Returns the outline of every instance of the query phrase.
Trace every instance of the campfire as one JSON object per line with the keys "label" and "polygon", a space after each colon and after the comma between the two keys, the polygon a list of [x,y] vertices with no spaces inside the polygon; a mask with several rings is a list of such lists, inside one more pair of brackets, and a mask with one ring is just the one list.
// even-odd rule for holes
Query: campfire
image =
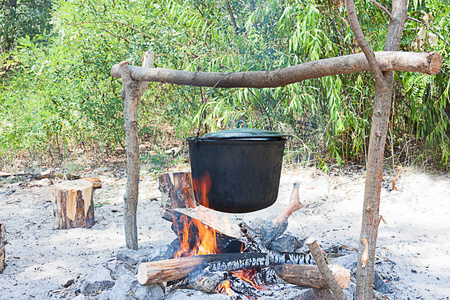
{"label": "campfire", "polygon": [[[281,238],[286,230],[289,216],[303,206],[299,198],[299,183],[294,184],[289,204],[279,216],[272,220],[256,220],[249,225],[242,221],[238,223],[239,233],[232,232],[227,218],[219,220],[219,214],[212,210],[196,205],[193,195],[192,183],[203,197],[199,201],[206,207],[208,203],[207,195],[210,188],[210,181],[207,175],[200,180],[195,180],[191,183],[189,173],[161,174],[160,186],[163,196],[163,206],[162,217],[166,220],[172,222],[172,229],[177,236],[178,249],[172,259],[141,263],[138,269],[138,281],[142,284],[149,284],[165,282],[173,289],[194,289],[209,293],[222,293],[230,295],[234,299],[256,299],[260,297],[273,295],[273,290],[289,283],[304,287],[329,288],[329,284],[318,267],[319,263],[318,257],[323,260],[322,250],[314,240],[307,242],[311,251],[284,251],[283,244],[288,244]],[[350,279],[350,271],[340,266],[329,266],[330,273],[339,286],[340,291],[348,286]],[[317,245],[317,252],[311,245]]]}

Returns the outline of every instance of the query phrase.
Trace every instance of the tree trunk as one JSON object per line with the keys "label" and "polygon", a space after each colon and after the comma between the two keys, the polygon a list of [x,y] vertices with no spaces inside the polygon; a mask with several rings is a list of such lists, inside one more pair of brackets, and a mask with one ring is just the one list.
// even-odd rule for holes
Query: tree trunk
{"label": "tree trunk", "polygon": [[[370,67],[364,53],[356,54],[325,59],[314,61],[293,66],[278,70],[268,71],[237,72],[228,75],[220,81],[217,87],[224,88],[251,87],[249,88],[268,88],[279,87],[309,79],[336,75],[370,71]],[[442,56],[436,52],[428,53],[394,52],[377,52],[375,55],[377,62],[380,65],[381,71],[398,71],[417,72],[429,74],[436,74],[440,71],[442,64]],[[219,72],[192,72],[158,68],[152,68],[148,69],[139,67],[134,67],[130,66],[131,77],[136,80],[194,86],[206,86],[210,87],[214,86],[225,73]],[[120,65],[113,65],[111,72],[112,76],[117,78],[121,77],[120,69]]]}
{"label": "tree trunk", "polygon": [[66,181],[54,187],[54,207],[55,227],[59,229],[66,229],[82,227],[85,228],[89,228],[93,226],[95,221],[94,218],[93,190],[93,185],[91,182],[84,180],[77,180],[73,181]]}

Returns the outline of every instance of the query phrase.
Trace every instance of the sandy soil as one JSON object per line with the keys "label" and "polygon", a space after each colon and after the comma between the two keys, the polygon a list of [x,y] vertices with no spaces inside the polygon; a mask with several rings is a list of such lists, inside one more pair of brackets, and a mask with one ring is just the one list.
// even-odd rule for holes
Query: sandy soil
{"label": "sandy soil", "polygon": [[[6,225],[9,243],[6,247],[6,269],[0,276],[0,299],[54,299],[63,298],[62,285],[72,279],[79,282],[98,265],[114,258],[118,250],[125,245],[122,210],[125,179],[112,176],[107,169],[96,173],[103,182],[103,188],[94,192],[96,225],[89,229],[54,230],[52,195],[48,189],[49,182],[45,180],[37,182],[4,184],[0,187],[0,220]],[[450,299],[450,175],[427,175],[412,169],[405,169],[397,183],[398,191],[389,191],[391,176],[387,175],[381,196],[381,214],[385,222],[380,225],[377,254],[380,261],[390,261],[392,277],[398,279],[389,284],[395,293],[388,295],[389,299]],[[360,230],[364,183],[364,171],[333,171],[329,175],[313,169],[288,169],[283,172],[278,200],[273,206],[259,212],[242,215],[229,215],[230,223],[234,224],[237,217],[250,221],[256,217],[273,218],[287,205],[292,185],[295,181],[301,181],[301,199],[308,206],[294,213],[289,220],[288,232],[301,239],[311,236],[315,237],[323,247],[339,244],[343,244],[357,248]],[[139,238],[140,245],[162,246],[171,242],[176,237],[170,229],[170,223],[161,219],[158,185],[156,178],[151,174],[143,170],[141,177],[140,203],[138,208]]]}

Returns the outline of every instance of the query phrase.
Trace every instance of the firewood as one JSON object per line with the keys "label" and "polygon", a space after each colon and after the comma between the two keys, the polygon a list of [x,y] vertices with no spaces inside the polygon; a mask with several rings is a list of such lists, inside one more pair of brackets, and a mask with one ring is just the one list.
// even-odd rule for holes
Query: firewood
{"label": "firewood", "polygon": [[159,188],[161,192],[161,203],[162,207],[167,208],[192,208],[198,205],[194,196],[192,185],[191,172],[178,172],[176,173],[164,173],[159,176]]}
{"label": "firewood", "polygon": [[66,229],[80,227],[89,228],[93,226],[94,222],[93,188],[93,184],[86,180],[77,180],[73,181],[65,181],[54,187],[54,206],[55,226],[59,229]]}
{"label": "firewood", "polygon": [[5,267],[5,256],[6,258],[5,246],[7,243],[6,233],[6,229],[5,225],[1,222],[0,223],[0,274],[4,271]]}
{"label": "firewood", "polygon": [[[201,221],[195,218],[193,218],[181,212],[173,210],[165,207],[162,211],[162,218],[168,221],[172,221],[172,229],[175,233],[179,239],[183,239],[185,233],[183,229],[185,224],[191,224],[195,220],[197,224],[201,224],[208,229],[212,230],[212,228]],[[217,250],[221,253],[230,253],[241,252],[244,246],[243,242],[233,237],[227,235],[219,231],[214,229],[214,233],[216,241],[217,246]],[[194,246],[199,236],[198,228],[195,226],[191,226],[188,231],[188,237],[190,245]]]}
{"label": "firewood", "polygon": [[336,279],[328,267],[323,256],[322,250],[318,244],[315,239],[310,237],[305,241],[312,254],[319,270],[323,277],[327,285],[336,297],[339,300],[345,300],[347,299]]}
{"label": "firewood", "polygon": [[[317,266],[303,265],[286,264],[284,265],[278,265],[273,267],[277,275],[284,280],[289,283],[304,287],[324,288],[328,288],[328,284],[327,284]],[[343,289],[347,288],[349,284],[350,280],[350,270],[349,270],[337,265],[328,265],[329,268],[339,285]]]}
{"label": "firewood", "polygon": [[289,263],[298,264],[310,264],[313,262],[311,254],[299,253],[273,253],[238,253],[222,254],[202,255],[170,259],[166,260],[141,263],[138,269],[138,281],[142,284],[148,284],[178,280],[184,278],[198,267],[208,268],[210,272],[223,271],[232,271],[256,268],[258,269],[267,267],[272,265]]}

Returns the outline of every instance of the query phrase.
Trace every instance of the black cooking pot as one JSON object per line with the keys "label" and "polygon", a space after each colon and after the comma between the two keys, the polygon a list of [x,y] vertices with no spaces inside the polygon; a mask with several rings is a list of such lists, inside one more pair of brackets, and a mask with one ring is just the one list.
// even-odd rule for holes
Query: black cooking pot
{"label": "black cooking pot", "polygon": [[270,206],[275,202],[278,194],[284,148],[287,136],[271,131],[245,128],[239,129],[226,130],[207,134],[202,137],[192,137],[188,138],[194,193],[199,204],[221,212],[242,213],[256,211]]}

